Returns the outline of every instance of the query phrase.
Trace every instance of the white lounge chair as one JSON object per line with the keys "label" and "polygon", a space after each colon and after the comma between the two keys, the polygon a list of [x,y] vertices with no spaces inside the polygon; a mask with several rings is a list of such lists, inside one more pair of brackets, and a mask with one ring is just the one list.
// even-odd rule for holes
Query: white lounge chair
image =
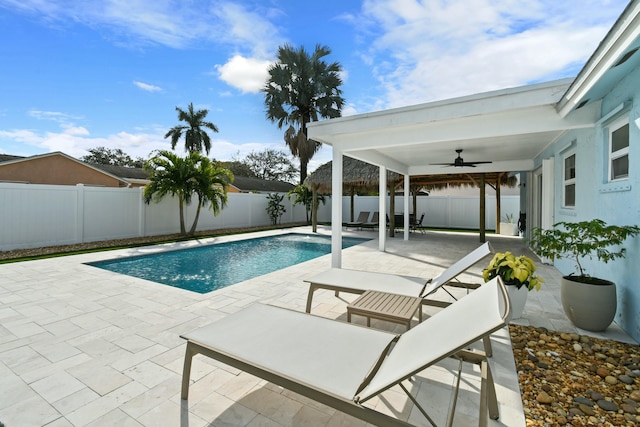
{"label": "white lounge chair", "polygon": [[249,373],[375,425],[386,426],[410,426],[407,422],[376,411],[362,404],[397,384],[431,423],[436,424],[402,382],[419,373],[447,357],[453,357],[460,360],[459,368],[447,421],[452,426],[463,361],[480,365],[481,376],[479,425],[486,425],[489,417],[497,420],[499,412],[492,375],[485,354],[478,350],[468,350],[469,346],[508,324],[510,312],[509,300],[502,280],[498,277],[401,335],[397,335],[277,307],[256,304],[201,329],[182,335],[187,342],[183,373],[181,398],[188,399],[192,359],[194,355],[201,354]]}
{"label": "white lounge chair", "polygon": [[391,293],[424,298],[426,304],[434,305],[442,307],[447,304],[425,298],[432,294],[444,285],[453,286],[461,286],[472,289],[477,288],[479,284],[462,283],[454,281],[458,276],[491,253],[491,248],[488,241],[468,254],[435,277],[429,280],[420,277],[406,276],[356,270],[333,268],[304,280],[309,283],[309,289],[306,307],[306,312],[310,314],[314,292],[319,289],[326,289],[335,291],[337,296],[339,292],[361,294],[368,290]]}

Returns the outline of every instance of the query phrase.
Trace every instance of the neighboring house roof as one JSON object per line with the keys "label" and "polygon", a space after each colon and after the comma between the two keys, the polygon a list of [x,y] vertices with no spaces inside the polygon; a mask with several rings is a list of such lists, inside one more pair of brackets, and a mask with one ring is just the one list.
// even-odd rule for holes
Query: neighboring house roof
{"label": "neighboring house roof", "polygon": [[5,154],[0,154],[0,163],[11,161],[15,160],[24,159],[24,157],[20,156],[9,155]]}
{"label": "neighboring house roof", "polygon": [[90,163],[90,165],[94,167],[102,170],[113,175],[120,177],[132,182],[134,181],[138,182],[143,181],[148,183],[149,179],[149,173],[142,168],[121,166],[100,164]]}
{"label": "neighboring house roof", "polygon": [[287,192],[295,188],[295,185],[286,182],[278,181],[273,181],[250,177],[239,176],[235,176],[234,182],[230,185],[242,192]]}
{"label": "neighboring house roof", "polygon": [[[68,160],[90,169],[100,174],[105,175],[119,182],[124,186],[128,186],[133,183],[140,184],[144,184],[148,182],[148,175],[143,169],[137,168],[131,168],[118,166],[87,163],[61,152],[53,152],[27,157],[4,154],[0,154],[0,167],[22,163],[27,163],[36,160],[40,160],[55,157],[61,157]],[[31,182],[28,180],[20,179],[20,181]]]}

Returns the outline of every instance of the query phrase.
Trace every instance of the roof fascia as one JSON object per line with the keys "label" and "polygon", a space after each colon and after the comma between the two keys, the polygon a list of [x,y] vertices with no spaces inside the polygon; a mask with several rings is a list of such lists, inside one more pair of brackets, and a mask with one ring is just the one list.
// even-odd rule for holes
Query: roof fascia
{"label": "roof fascia", "polygon": [[349,155],[355,151],[390,148],[402,145],[424,144],[485,138],[512,136],[522,134],[593,127],[599,113],[598,105],[586,106],[577,113],[565,119],[560,118],[552,104],[525,109],[504,111],[497,113],[463,117],[455,119],[379,129],[364,129],[343,134],[336,134],[331,137],[334,146]]}
{"label": "roof fascia", "polygon": [[621,15],[602,41],[558,103],[557,109],[561,117],[566,117],[583,99],[590,89],[594,87],[606,71],[610,69],[624,52],[640,35],[640,0],[633,0],[627,6]]}

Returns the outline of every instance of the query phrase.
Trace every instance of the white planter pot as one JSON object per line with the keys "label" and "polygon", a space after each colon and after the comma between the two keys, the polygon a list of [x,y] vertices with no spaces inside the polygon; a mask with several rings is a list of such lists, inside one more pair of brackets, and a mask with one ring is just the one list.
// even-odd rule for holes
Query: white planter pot
{"label": "white planter pot", "polygon": [[506,287],[510,302],[511,308],[511,319],[518,319],[522,317],[523,312],[526,302],[529,291],[526,286],[521,286],[519,290],[515,285],[508,285]]}
{"label": "white planter pot", "polygon": [[518,235],[518,231],[517,224],[513,223],[506,223],[500,222],[500,234],[503,235],[514,236]]}
{"label": "white planter pot", "polygon": [[581,283],[571,279],[571,276],[564,276],[561,281],[561,299],[564,311],[573,324],[579,328],[591,331],[604,331],[612,322],[615,316],[617,306],[616,287],[614,282],[598,279],[598,284]]}

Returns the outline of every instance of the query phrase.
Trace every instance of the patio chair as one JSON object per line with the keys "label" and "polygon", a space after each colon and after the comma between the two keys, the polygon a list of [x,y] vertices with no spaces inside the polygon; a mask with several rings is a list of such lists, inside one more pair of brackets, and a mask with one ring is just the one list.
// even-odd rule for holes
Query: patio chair
{"label": "patio chair", "polygon": [[412,223],[411,230],[415,231],[418,230],[422,233],[424,233],[425,232],[422,224],[425,216],[425,213],[422,213],[420,219],[417,221]]}
{"label": "patio chair", "polygon": [[[306,307],[306,312],[310,314],[314,292],[319,289],[334,290],[337,297],[342,292],[361,294],[368,290],[393,293],[397,294],[424,298],[434,293],[444,285],[472,289],[479,287],[481,285],[458,282],[456,278],[461,274],[491,253],[490,242],[486,242],[459,260],[435,277],[429,280],[418,277],[397,275],[357,270],[332,268],[303,281],[310,283]],[[425,303],[431,305],[442,306],[447,303],[425,299]],[[453,296],[447,289],[443,287],[443,290]]]}
{"label": "patio chair", "polygon": [[362,224],[368,221],[369,213],[369,211],[361,211],[356,221],[350,222],[345,223],[345,227],[348,228],[357,228],[355,227],[361,228]]}
{"label": "patio chair", "polygon": [[374,229],[378,227],[379,227],[379,212],[377,211],[373,213],[371,220],[367,222],[363,222],[360,227],[363,228],[369,228]]}
{"label": "patio chair", "polygon": [[277,307],[255,304],[205,327],[182,335],[187,341],[183,371],[181,398],[188,399],[192,360],[194,355],[201,354],[285,388],[372,424],[388,426],[411,426],[407,422],[362,405],[391,387],[398,385],[432,425],[436,424],[402,382],[449,356],[458,360],[457,380],[452,386],[452,398],[446,424],[452,426],[463,363],[468,362],[480,365],[481,378],[479,392],[479,425],[486,426],[489,417],[495,420],[500,416],[494,383],[486,355],[482,351],[468,349],[473,343],[504,327],[508,322],[511,307],[501,278],[497,277],[481,288],[401,335],[375,330]]}

